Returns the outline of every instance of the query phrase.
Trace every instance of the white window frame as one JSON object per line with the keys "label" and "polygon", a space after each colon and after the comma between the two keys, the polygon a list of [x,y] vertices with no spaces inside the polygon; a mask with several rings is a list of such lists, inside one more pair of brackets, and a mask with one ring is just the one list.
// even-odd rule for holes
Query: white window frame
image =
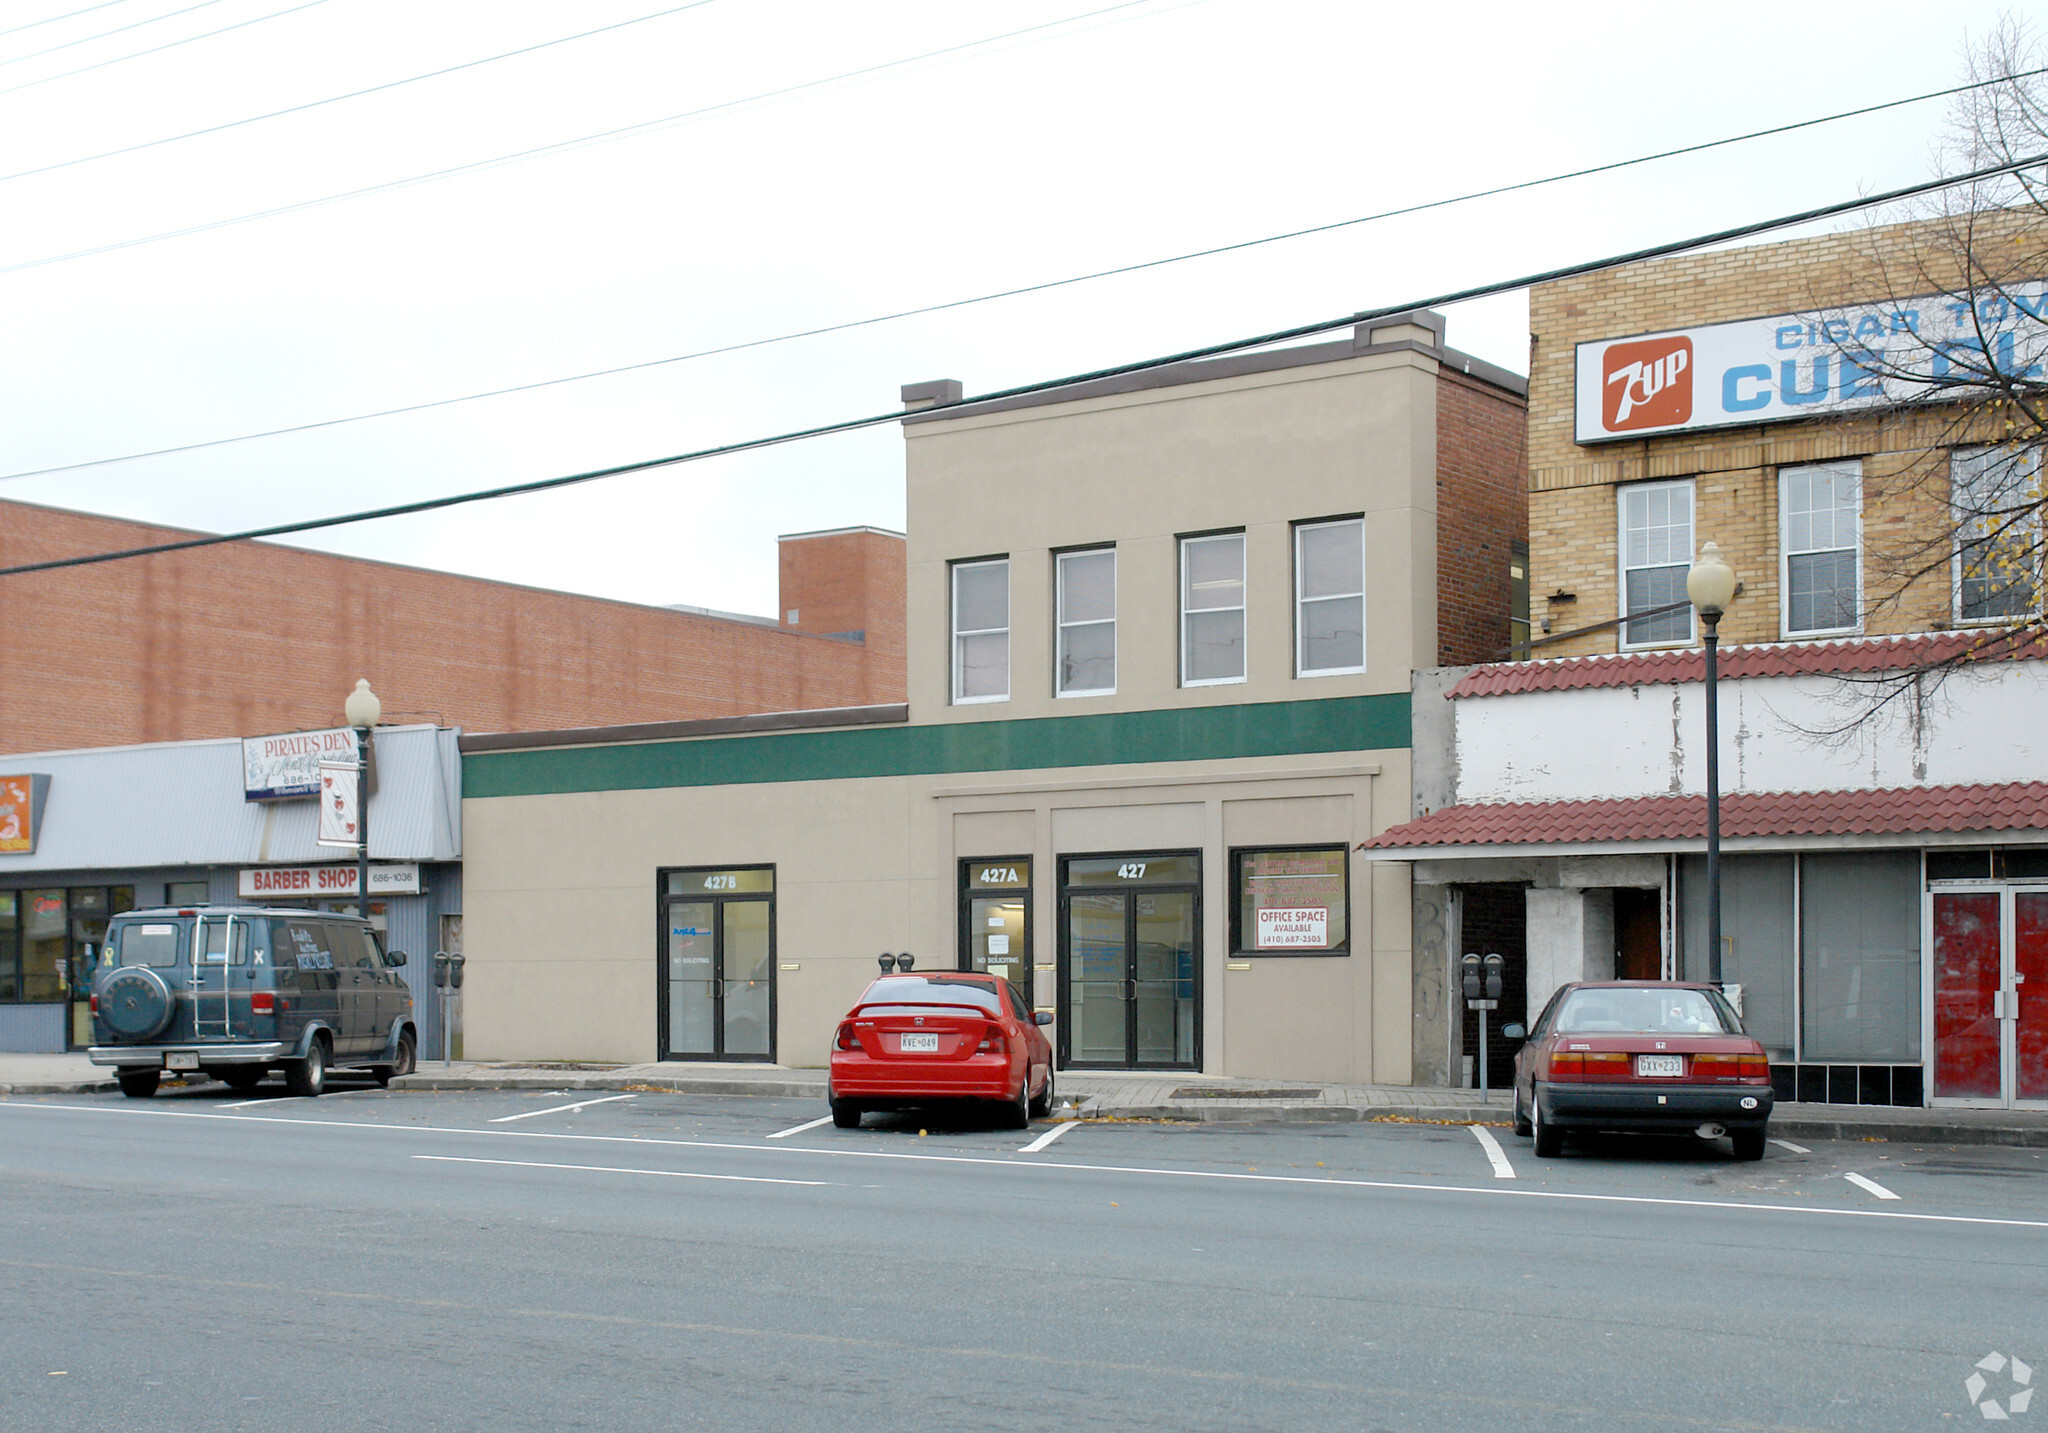
{"label": "white window frame", "polygon": [[[1005,556],[954,562],[949,565],[949,624],[951,635],[949,662],[953,704],[960,705],[1009,701],[1012,687],[1013,653],[1008,642],[1012,629],[1009,623],[1009,558]],[[1005,611],[1006,623],[1001,628],[960,629],[959,574],[965,571],[999,566],[1004,569]],[[963,695],[962,638],[1000,633],[1006,638],[1005,682],[1002,694]]]}
{"label": "white window frame", "polygon": [[[1833,636],[1852,636],[1862,633],[1864,618],[1863,472],[1861,460],[1851,459],[1808,464],[1786,465],[1779,468],[1779,540],[1778,573],[1780,598],[1781,636],[1782,640],[1803,640]],[[1812,470],[1849,471],[1856,481],[1855,523],[1851,548],[1804,548],[1795,553],[1790,542],[1789,478]],[[1790,559],[1796,555],[1853,550],[1855,563],[1854,623],[1846,626],[1794,630],[1791,625]]]}
{"label": "white window frame", "polygon": [[[1248,572],[1248,552],[1245,531],[1238,531],[1185,536],[1179,539],[1179,601],[1180,608],[1179,655],[1180,685],[1188,688],[1240,684],[1247,682],[1249,665],[1247,604]],[[1236,676],[1192,678],[1187,675],[1190,667],[1190,616],[1233,611],[1239,615],[1241,636],[1244,642],[1243,667]],[[1188,604],[1188,552],[1193,545],[1221,541],[1235,541],[1240,555],[1239,576],[1240,602],[1234,607],[1190,608]]]}
{"label": "white window frame", "polygon": [[[1693,478],[1624,484],[1616,489],[1617,551],[1617,641],[1619,651],[1654,650],[1692,645],[1697,637],[1697,611],[1687,608],[1687,632],[1682,636],[1635,642],[1629,641],[1628,574],[1634,569],[1628,562],[1628,501],[1632,494],[1661,489],[1684,489],[1688,496],[1688,538],[1686,559],[1681,565],[1689,568],[1697,552],[1698,540],[1697,495]],[[1673,563],[1643,564],[1647,567],[1668,567]]]}
{"label": "white window frame", "polygon": [[[2043,611],[2044,586],[2048,586],[2048,563],[2039,562],[2039,525],[2041,518],[2038,509],[2032,520],[2017,525],[2033,534],[2037,557],[2033,586],[2034,601],[2027,612],[1967,618],[1963,612],[1963,549],[1967,544],[1964,529],[1970,520],[1967,510],[1956,499],[1955,474],[1957,461],[1967,455],[1983,452],[1996,445],[1970,445],[1954,448],[1950,454],[1950,507],[1955,533],[1951,555],[1951,618],[1956,625],[1971,627],[1998,627],[2038,618]],[[2037,447],[2026,450],[2033,466],[2034,480],[2037,486],[2043,483],[2043,449]]]}
{"label": "white window frame", "polygon": [[[1365,586],[1367,579],[1364,520],[1361,516],[1296,523],[1293,530],[1294,602],[1294,663],[1296,679],[1302,679],[1362,673],[1367,670],[1369,635]],[[1308,532],[1346,526],[1355,527],[1359,539],[1361,586],[1356,592],[1322,594],[1314,599],[1304,596],[1305,565],[1302,558],[1303,539]],[[1304,620],[1304,610],[1307,604],[1348,599],[1358,599],[1361,625],[1360,664],[1313,669],[1306,665],[1307,624]]]}
{"label": "white window frame", "polygon": [[[1055,596],[1054,691],[1056,698],[1096,697],[1116,694],[1120,653],[1118,644],[1119,578],[1116,547],[1108,545],[1062,551],[1055,554]],[[1067,634],[1070,627],[1103,626],[1110,627],[1112,681],[1108,687],[1065,689],[1061,679],[1061,670],[1065,663]],[[1066,565],[1070,560],[1099,557],[1106,554],[1111,560],[1111,616],[1106,619],[1091,619],[1070,624],[1066,618]]]}

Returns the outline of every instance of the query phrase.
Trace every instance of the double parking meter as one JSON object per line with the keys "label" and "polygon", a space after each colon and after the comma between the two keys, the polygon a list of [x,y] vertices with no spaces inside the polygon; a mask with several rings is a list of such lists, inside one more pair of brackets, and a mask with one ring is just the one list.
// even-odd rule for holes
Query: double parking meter
{"label": "double parking meter", "polygon": [[[463,985],[465,958],[460,952],[435,951],[432,957],[434,983],[437,989],[460,991]],[[451,1062],[450,1019],[448,1011],[453,998],[444,996],[439,1002],[440,1014],[442,1057],[444,1064]]]}
{"label": "double parking meter", "polygon": [[1461,960],[1463,995],[1466,1006],[1479,1012],[1479,1083],[1483,1102],[1490,1102],[1488,1064],[1488,1013],[1496,1009],[1503,992],[1505,958],[1497,953],[1466,953]]}

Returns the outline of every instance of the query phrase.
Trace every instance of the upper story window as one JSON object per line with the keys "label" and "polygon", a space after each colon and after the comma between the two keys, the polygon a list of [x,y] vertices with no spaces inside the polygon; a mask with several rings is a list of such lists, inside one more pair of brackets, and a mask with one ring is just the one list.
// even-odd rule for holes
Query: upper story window
{"label": "upper story window", "polygon": [[1824,633],[1854,632],[1860,626],[1860,465],[1853,461],[1783,468],[1780,474],[1781,518],[1781,588],[1783,595],[1783,635],[1789,638]]}
{"label": "upper story window", "polygon": [[1057,696],[1110,694],[1116,690],[1116,553],[1113,547],[1058,554],[1057,559]]}
{"label": "upper story window", "polygon": [[957,563],[952,566],[952,689],[954,703],[1002,701],[1009,697],[1009,559],[999,559]]}
{"label": "upper story window", "polygon": [[[1690,640],[1692,617],[1684,584],[1693,556],[1693,488],[1690,480],[1636,484],[1619,490],[1621,617],[1628,619],[1621,628],[1623,647],[1671,644]],[[1671,611],[1655,612],[1676,603]]]}
{"label": "upper story window", "polygon": [[2042,574],[2041,515],[2043,494],[2040,450],[1987,447],[1957,450],[1952,456],[1951,476],[1956,527],[1955,581],[1957,621],[1992,622],[2030,616],[2039,609]]}
{"label": "upper story window", "polygon": [[1245,617],[1245,538],[1243,532],[1181,539],[1181,677],[1183,687],[1242,682],[1246,678]]}
{"label": "upper story window", "polygon": [[1297,676],[1355,673],[1365,669],[1364,599],[1364,525],[1362,519],[1350,519],[1297,525],[1295,532]]}

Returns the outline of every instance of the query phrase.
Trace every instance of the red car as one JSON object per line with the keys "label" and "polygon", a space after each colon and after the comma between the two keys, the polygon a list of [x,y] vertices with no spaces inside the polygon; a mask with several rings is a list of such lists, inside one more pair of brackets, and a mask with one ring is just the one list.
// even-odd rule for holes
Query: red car
{"label": "red car", "polygon": [[[1755,1160],[1762,1157],[1774,1097],[1765,1047],[1748,1035],[1723,993],[1712,985],[1672,982],[1614,981],[1567,984],[1556,992],[1537,1019],[1515,1061],[1514,1132],[1532,1136],[1537,1157],[1557,1157],[1568,1132],[1602,1130],[1731,1137],[1736,1159]],[[1524,1032],[1510,1025],[1502,1033],[1517,1039]]]}
{"label": "red car", "polygon": [[839,1025],[831,1055],[828,1097],[835,1126],[854,1129],[867,1110],[893,1110],[960,1100],[992,1101],[1000,1106],[1005,1127],[1020,1129],[1050,1111],[1054,1096],[1053,1051],[1040,1027],[1052,1023],[1050,1011],[1033,1014],[1012,982],[995,975],[952,971],[904,972],[878,977]]}

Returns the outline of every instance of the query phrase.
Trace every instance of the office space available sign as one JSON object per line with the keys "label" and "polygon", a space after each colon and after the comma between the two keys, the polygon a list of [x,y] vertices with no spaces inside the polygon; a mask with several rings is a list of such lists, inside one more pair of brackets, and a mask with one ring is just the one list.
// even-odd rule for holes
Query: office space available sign
{"label": "office space available sign", "polygon": [[1744,320],[1577,345],[1574,438],[1582,444],[1676,432],[1791,420],[1868,409],[1954,391],[1986,370],[2038,379],[2048,363],[2048,282],[2034,282],[1975,297],[1935,296]]}
{"label": "office space available sign", "polygon": [[354,764],[358,761],[356,733],[351,727],[243,739],[246,802],[315,797],[320,793],[318,767],[322,762]]}
{"label": "office space available sign", "polygon": [[34,854],[51,778],[46,774],[20,774],[16,775],[0,775],[0,854]]}

